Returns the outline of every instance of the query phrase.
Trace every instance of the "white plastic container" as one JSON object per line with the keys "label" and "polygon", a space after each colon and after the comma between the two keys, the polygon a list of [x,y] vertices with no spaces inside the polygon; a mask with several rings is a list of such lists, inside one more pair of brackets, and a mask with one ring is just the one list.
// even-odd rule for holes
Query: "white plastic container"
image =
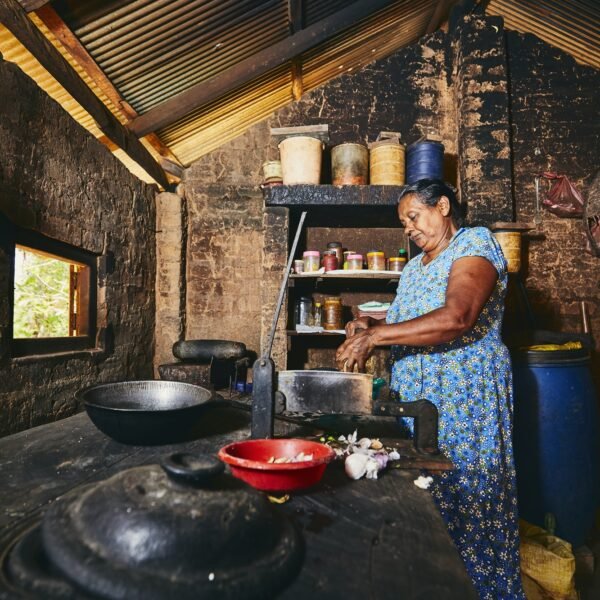
{"label": "white plastic container", "polygon": [[296,136],[284,139],[279,145],[280,156],[282,169],[283,181],[283,185],[309,184],[316,185],[320,183],[322,155],[324,145],[319,139],[306,136]]}

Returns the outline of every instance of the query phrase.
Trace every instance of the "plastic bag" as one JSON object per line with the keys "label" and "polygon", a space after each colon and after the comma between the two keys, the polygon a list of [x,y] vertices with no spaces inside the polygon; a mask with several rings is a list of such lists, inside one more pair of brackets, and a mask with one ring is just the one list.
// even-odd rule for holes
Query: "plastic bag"
{"label": "plastic bag", "polygon": [[521,545],[521,571],[524,590],[528,600],[578,600],[574,582],[575,566],[575,558],[569,543],[526,521],[520,519],[519,526]]}
{"label": "plastic bag", "polygon": [[566,176],[547,172],[542,174],[542,177],[554,181],[542,203],[549,211],[558,216],[563,217],[581,217],[583,214],[584,201],[580,193]]}

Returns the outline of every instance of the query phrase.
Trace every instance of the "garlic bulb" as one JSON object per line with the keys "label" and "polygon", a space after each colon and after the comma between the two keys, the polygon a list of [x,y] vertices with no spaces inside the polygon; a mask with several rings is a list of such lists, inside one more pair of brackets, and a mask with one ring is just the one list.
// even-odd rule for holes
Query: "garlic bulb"
{"label": "garlic bulb", "polygon": [[369,459],[368,455],[364,454],[354,453],[347,456],[345,463],[345,472],[351,479],[357,480],[364,476],[367,470],[367,463]]}

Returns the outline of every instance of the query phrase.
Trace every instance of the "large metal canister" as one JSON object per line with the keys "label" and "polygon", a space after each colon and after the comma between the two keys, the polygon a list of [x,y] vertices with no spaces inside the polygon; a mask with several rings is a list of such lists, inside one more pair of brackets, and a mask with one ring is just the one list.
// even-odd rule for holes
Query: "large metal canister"
{"label": "large metal canister", "polygon": [[364,185],[368,183],[369,155],[367,147],[363,145],[355,143],[345,143],[333,147],[331,152],[332,174],[332,183],[335,185]]}
{"label": "large metal canister", "polygon": [[405,181],[405,146],[400,142],[398,138],[392,138],[373,142],[370,146],[370,183],[373,185],[404,185]]}

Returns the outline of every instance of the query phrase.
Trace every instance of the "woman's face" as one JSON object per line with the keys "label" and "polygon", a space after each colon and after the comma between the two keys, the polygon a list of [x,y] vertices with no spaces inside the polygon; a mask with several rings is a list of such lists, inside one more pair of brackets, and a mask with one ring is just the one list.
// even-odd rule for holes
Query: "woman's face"
{"label": "woman's face", "polygon": [[452,228],[452,222],[449,215],[450,207],[448,199],[443,195],[435,206],[429,206],[421,202],[417,194],[409,194],[400,201],[398,208],[399,217],[407,235],[415,244],[425,252],[431,252],[443,245],[448,238]]}

